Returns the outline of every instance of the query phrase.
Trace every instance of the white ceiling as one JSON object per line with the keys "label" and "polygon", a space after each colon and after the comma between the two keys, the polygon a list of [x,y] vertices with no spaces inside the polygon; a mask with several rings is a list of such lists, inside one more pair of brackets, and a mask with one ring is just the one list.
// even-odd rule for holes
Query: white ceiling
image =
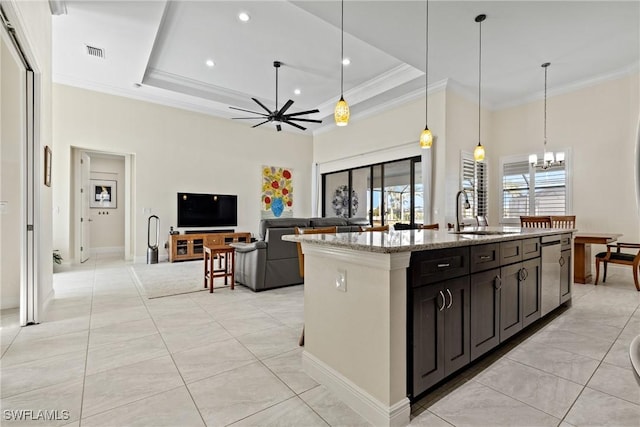
{"label": "white ceiling", "polygon": [[[226,117],[244,116],[230,110],[229,106],[261,111],[250,98],[255,96],[272,110],[275,106],[275,82],[274,59],[284,63],[279,72],[278,106],[290,98],[296,102],[288,112],[319,108],[321,112],[310,117],[324,119],[324,124],[308,126],[312,132],[333,126],[333,108],[340,95],[340,1],[315,1],[82,1],[66,1],[67,14],[53,17],[53,81]],[[488,16],[482,25],[482,101],[489,108],[498,109],[541,97],[544,81],[543,62],[550,62],[548,85],[551,94],[638,70],[640,62],[640,1],[429,1],[429,83],[432,88],[446,81],[473,99],[477,99],[479,26],[473,19],[482,12]],[[344,69],[345,98],[350,104],[353,119],[423,95],[425,82],[425,1],[359,1],[349,0],[344,3],[345,55],[352,63]],[[87,56],[86,44],[105,49],[105,59]],[[236,18],[240,11],[248,12],[252,19],[245,24]],[[213,68],[205,66],[207,58],[216,62]],[[292,93],[297,87],[301,95]]]}

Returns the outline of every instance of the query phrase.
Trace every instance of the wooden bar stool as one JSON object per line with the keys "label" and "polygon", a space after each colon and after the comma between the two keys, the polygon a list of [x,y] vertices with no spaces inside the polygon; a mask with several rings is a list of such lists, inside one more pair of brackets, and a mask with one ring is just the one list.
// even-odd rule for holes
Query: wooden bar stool
{"label": "wooden bar stool", "polygon": [[[228,276],[231,279],[230,288],[234,290],[235,280],[234,270],[235,250],[231,246],[225,245],[220,245],[210,246],[204,245],[204,287],[209,289],[212,294],[214,287],[214,279],[217,277],[224,277],[224,284],[226,287]],[[222,263],[219,262],[219,269],[214,269],[214,259],[218,256],[220,261],[224,258]]]}

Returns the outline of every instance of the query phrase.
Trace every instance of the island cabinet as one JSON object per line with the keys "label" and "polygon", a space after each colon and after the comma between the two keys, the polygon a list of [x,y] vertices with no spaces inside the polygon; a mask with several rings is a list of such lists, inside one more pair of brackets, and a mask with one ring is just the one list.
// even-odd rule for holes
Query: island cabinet
{"label": "island cabinet", "polygon": [[572,271],[573,273],[571,252],[572,240],[572,234],[563,234],[561,237],[561,256],[559,260],[560,268],[560,304],[565,303],[571,299],[571,286],[573,282]]}
{"label": "island cabinet", "polygon": [[411,266],[413,289],[411,293],[413,321],[409,326],[409,357],[412,361],[412,374],[408,377],[412,380],[414,397],[470,362],[470,289],[469,274],[469,248],[456,248],[412,253]]}
{"label": "island cabinet", "polygon": [[541,283],[540,238],[524,239],[453,248],[416,252],[412,254],[409,271],[409,309],[412,321],[408,321],[409,394],[415,397],[456,371],[487,352],[541,317]]}

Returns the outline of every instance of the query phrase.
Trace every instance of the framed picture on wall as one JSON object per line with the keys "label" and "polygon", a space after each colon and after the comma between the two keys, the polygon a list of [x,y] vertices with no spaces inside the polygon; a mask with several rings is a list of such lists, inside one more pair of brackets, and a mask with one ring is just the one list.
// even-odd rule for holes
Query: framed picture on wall
{"label": "framed picture on wall", "polygon": [[90,182],[91,193],[90,198],[90,208],[117,208],[117,181],[113,180],[101,180],[91,179]]}

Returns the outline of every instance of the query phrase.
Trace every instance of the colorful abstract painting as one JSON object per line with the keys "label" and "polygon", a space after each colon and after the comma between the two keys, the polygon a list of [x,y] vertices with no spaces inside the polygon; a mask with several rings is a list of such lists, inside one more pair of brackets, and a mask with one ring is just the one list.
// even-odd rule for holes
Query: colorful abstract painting
{"label": "colorful abstract painting", "polygon": [[293,200],[292,169],[283,167],[267,166],[262,166],[262,183],[261,218],[284,218],[293,216]]}

